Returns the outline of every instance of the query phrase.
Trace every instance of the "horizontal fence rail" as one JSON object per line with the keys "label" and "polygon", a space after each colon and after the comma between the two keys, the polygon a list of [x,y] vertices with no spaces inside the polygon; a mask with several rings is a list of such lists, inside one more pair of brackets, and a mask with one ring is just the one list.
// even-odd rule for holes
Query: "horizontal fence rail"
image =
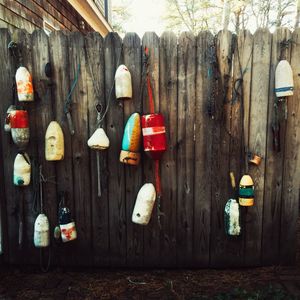
{"label": "horizontal fence rail", "polygon": [[[103,39],[97,32],[86,35],[56,31],[49,36],[39,30],[30,34],[18,29],[13,35],[22,50],[23,63],[32,73],[35,92],[35,102],[25,104],[29,112],[31,138],[26,151],[32,160],[41,165],[46,181],[44,185],[44,210],[49,219],[51,230],[51,264],[63,266],[140,267],[223,267],[256,266],[275,264],[291,264],[295,261],[300,175],[300,79],[300,30],[291,31],[280,27],[272,35],[268,30],[260,29],[253,35],[244,30],[237,37],[228,31],[221,31],[215,37],[209,32],[201,32],[196,36],[188,32],[182,33],[179,37],[167,31],[159,37],[154,33],[146,33],[141,40],[136,33],[127,33],[123,40],[115,33],[110,33]],[[155,182],[153,162],[143,153],[140,166],[134,167],[118,163],[124,127],[129,116],[134,112],[149,113],[147,92],[143,82],[143,54],[145,46],[150,50],[149,68],[156,110],[165,116],[168,148],[161,161],[162,196],[159,208],[155,205],[150,223],[143,227],[130,222],[137,193],[144,182]],[[0,201],[3,250],[2,261],[11,264],[39,264],[39,251],[33,244],[33,232],[36,215],[33,185],[22,188],[13,186],[13,164],[17,149],[1,124],[0,156],[1,160]],[[98,198],[96,152],[88,148],[87,141],[96,128],[96,104],[99,100],[103,108],[107,107],[116,69],[121,62],[127,66],[132,75],[133,99],[125,101],[116,101],[113,90],[104,126],[110,141],[109,149],[100,153],[102,195]],[[247,170],[255,181],[255,206],[242,209],[242,236],[237,238],[227,238],[224,228],[224,205],[233,194],[228,173],[233,171],[238,181]],[[287,119],[282,121],[280,130],[281,152],[273,151],[274,94],[275,69],[281,57],[289,60],[293,69],[295,89],[293,96],[287,99]],[[12,38],[8,30],[0,29],[0,58],[1,62],[0,83],[1,95],[0,120],[3,125],[7,108],[12,104],[13,94],[12,87],[16,66],[7,46]],[[54,240],[53,231],[58,222],[58,194],[61,190],[68,193],[67,203],[76,223],[78,237],[75,241],[63,244]],[[44,135],[51,120],[57,120],[63,128],[65,143],[65,157],[63,161],[49,163],[45,159]],[[64,111],[64,103],[77,72],[79,64],[80,70],[77,84],[72,95],[71,113],[76,133],[71,137]],[[248,165],[245,150],[261,155],[262,163],[258,166]],[[23,244],[19,245],[19,219],[24,215]],[[43,68],[50,61],[53,75],[48,79]]]}

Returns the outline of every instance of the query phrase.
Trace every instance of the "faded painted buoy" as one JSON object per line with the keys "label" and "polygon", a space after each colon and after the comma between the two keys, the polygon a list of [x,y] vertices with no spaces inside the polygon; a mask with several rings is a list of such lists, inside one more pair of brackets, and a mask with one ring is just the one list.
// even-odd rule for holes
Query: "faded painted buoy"
{"label": "faded painted buoy", "polygon": [[294,88],[293,75],[292,69],[288,61],[286,60],[281,60],[278,64],[276,68],[275,75],[275,92],[277,97],[282,98],[280,97],[292,96]]}
{"label": "faded painted buoy", "polygon": [[120,65],[117,69],[115,75],[115,86],[116,98],[119,100],[127,100],[132,98],[132,88],[131,75],[128,69],[125,65]]}
{"label": "faded painted buoy", "polygon": [[34,100],[34,94],[32,81],[32,77],[28,70],[24,67],[22,66],[17,69],[16,76],[16,81],[18,97],[19,101],[25,102]]}
{"label": "faded painted buoy", "polygon": [[132,217],[132,222],[142,225],[146,225],[149,223],[156,198],[156,193],[154,185],[151,183],[145,183],[141,188],[138,193],[133,212]]}
{"label": "faded painted buoy", "polygon": [[122,149],[120,155],[120,162],[127,164],[134,165],[138,165],[140,161],[140,155],[139,151],[140,147],[141,135],[140,116],[139,113],[133,113],[128,120],[125,127],[124,132],[122,143]]}
{"label": "faded painted buoy", "polygon": [[224,215],[225,231],[227,235],[232,236],[239,236],[241,232],[240,217],[239,205],[235,199],[229,199],[226,204],[225,207],[224,211]]}
{"label": "faded painted buoy", "polygon": [[28,112],[25,110],[12,110],[10,113],[10,122],[11,132],[12,138],[14,142],[18,147],[21,150],[25,149],[29,142],[30,137],[29,124]]}
{"label": "faded painted buoy", "polygon": [[51,121],[47,129],[45,136],[45,157],[47,161],[56,161],[63,160],[64,156],[64,137],[62,129],[58,122],[54,121]]}
{"label": "faded painted buoy", "polygon": [[97,150],[104,150],[108,148],[109,146],[109,140],[103,128],[98,128],[89,139],[87,143],[90,148]]}
{"label": "faded painted buoy", "polygon": [[41,248],[44,247],[48,247],[50,243],[50,239],[49,222],[47,216],[44,214],[39,214],[35,221],[34,228],[34,243],[35,247]]}
{"label": "faded painted buoy", "polygon": [[244,175],[241,179],[239,187],[239,204],[242,206],[253,206],[254,204],[254,184],[252,178],[248,175]]}
{"label": "faded painted buoy", "polygon": [[14,185],[19,186],[27,186],[30,184],[31,176],[31,168],[30,159],[27,153],[18,153],[15,159],[14,164],[14,170],[13,179]]}
{"label": "faded painted buoy", "polygon": [[75,222],[72,220],[71,215],[70,209],[66,207],[62,207],[59,211],[59,221],[61,233],[61,237],[63,242],[68,242],[76,239],[77,237],[77,233],[75,225]]}
{"label": "faded painted buoy", "polygon": [[7,108],[6,116],[5,120],[4,129],[6,132],[10,132],[11,130],[11,125],[10,116],[13,111],[16,111],[16,106],[14,105],[10,105],[8,109]]}

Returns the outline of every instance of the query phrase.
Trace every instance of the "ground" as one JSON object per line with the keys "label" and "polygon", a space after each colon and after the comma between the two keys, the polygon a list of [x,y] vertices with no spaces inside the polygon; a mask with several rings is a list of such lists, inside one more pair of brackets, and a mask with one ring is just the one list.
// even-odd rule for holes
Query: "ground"
{"label": "ground", "polygon": [[300,229],[298,235],[298,246],[297,265],[293,267],[270,267],[234,270],[140,270],[71,270],[54,269],[47,273],[43,273],[36,269],[11,267],[0,269],[0,300],[5,299],[101,299],[178,299],[186,300],[207,299],[225,300],[238,299],[256,300],[261,299],[284,299],[300,299]]}

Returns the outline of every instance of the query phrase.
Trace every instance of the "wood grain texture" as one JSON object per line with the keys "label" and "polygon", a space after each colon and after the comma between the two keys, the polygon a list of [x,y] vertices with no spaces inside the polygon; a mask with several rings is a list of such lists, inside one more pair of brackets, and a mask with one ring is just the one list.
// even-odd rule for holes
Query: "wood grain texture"
{"label": "wood grain texture", "polygon": [[[127,233],[127,266],[134,267],[139,267],[143,265],[144,256],[143,255],[144,246],[143,239],[143,226],[132,223],[131,219],[133,210],[138,192],[143,183],[142,174],[142,162],[137,166],[124,165],[125,169],[126,199],[126,211]],[[124,59],[124,63],[128,68],[131,74],[133,94],[132,99],[124,102],[124,128],[128,119],[132,113],[137,112],[142,113],[142,101],[140,92],[142,65],[142,56],[141,41],[138,35],[134,33],[127,33],[123,39]],[[140,153],[142,151],[142,139],[141,141]]]}
{"label": "wood grain texture", "polygon": [[[249,123],[249,151],[260,154],[262,157],[266,157],[267,137],[268,115],[269,85],[270,60],[271,56],[272,37],[269,31],[264,29],[259,29],[254,33],[253,48],[252,85],[251,86],[251,101]],[[262,224],[263,218],[264,188],[265,166],[267,161],[263,160],[259,166],[249,166],[249,174],[253,179],[255,187],[255,201],[254,206],[247,208],[246,219],[245,264],[250,266],[260,265],[261,261]]]}
{"label": "wood grain texture", "polygon": [[192,265],[193,257],[194,199],[194,141],[195,101],[195,88],[196,70],[194,62],[196,58],[196,39],[192,33],[187,32],[180,34],[178,42],[178,113],[177,120],[178,124],[177,137],[178,141],[177,156],[177,176],[179,182],[177,186],[177,262],[178,266],[184,266]]}
{"label": "wood grain texture", "polygon": [[177,156],[177,104],[177,89],[178,85],[177,76],[178,71],[177,66],[177,38],[175,34],[170,32],[165,32],[160,38],[160,48],[159,52],[160,58],[160,75],[159,73],[160,81],[160,112],[163,114],[165,122],[167,138],[167,151],[163,156],[161,162],[161,181],[163,189],[162,191],[163,195],[161,203],[161,209],[164,214],[161,220],[162,228],[160,234],[160,256],[165,266],[173,266],[176,261],[176,255],[177,247],[176,234],[177,190],[176,164]]}
{"label": "wood grain texture", "polygon": [[[124,125],[124,114],[123,109],[124,105],[123,101],[116,100],[115,95],[115,91],[113,88],[111,96],[109,109],[107,115],[107,134],[110,140],[110,145],[108,153],[108,190],[109,206],[110,250],[111,266],[124,266],[126,263],[126,214],[125,191],[125,181],[124,164],[119,162],[119,155],[121,147]],[[106,98],[109,102],[111,87],[114,83],[115,72],[119,64],[121,64],[123,60],[121,48],[122,44],[121,38],[115,33],[109,33],[105,38],[104,44],[105,58],[105,80]]]}
{"label": "wood grain texture", "polygon": [[[268,116],[267,139],[267,151],[265,159],[266,161],[265,186],[264,198],[269,200],[264,201],[263,216],[262,258],[263,265],[274,264],[279,256],[280,230],[280,224],[282,191],[283,173],[284,149],[279,152],[274,151],[273,146],[273,138],[272,127],[274,120],[274,103],[276,95],[275,94],[275,70],[280,59],[284,59],[290,60],[291,43],[283,52],[281,58],[281,42],[288,41],[291,37],[291,32],[285,28],[279,28],[273,33],[270,75],[269,101]],[[285,144],[286,123],[284,120],[280,122],[280,140],[281,146]],[[280,104],[279,110],[283,108],[284,104]]]}
{"label": "wood grain texture", "polygon": [[297,247],[296,246],[297,218],[298,220],[299,211],[300,165],[299,147],[300,145],[300,117],[299,94],[300,87],[299,83],[300,65],[300,31],[298,27],[292,34],[291,67],[292,66],[294,81],[294,95],[288,99],[288,115],[286,127],[286,140],[284,156],[283,182],[282,185],[282,206],[281,221],[280,244],[280,259],[282,264],[291,264],[295,263]]}

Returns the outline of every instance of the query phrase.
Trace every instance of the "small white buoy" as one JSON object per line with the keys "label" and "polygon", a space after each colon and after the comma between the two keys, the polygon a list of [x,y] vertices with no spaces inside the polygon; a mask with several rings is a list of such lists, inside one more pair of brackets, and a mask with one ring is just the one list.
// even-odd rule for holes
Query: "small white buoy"
{"label": "small white buoy", "polygon": [[19,186],[27,186],[30,184],[31,176],[31,168],[30,159],[27,153],[21,153],[23,154],[18,153],[15,159],[14,164],[14,170],[13,179],[14,185]]}
{"label": "small white buoy", "polygon": [[45,136],[45,157],[47,161],[56,161],[63,160],[64,156],[64,137],[62,129],[58,122],[54,121],[51,121],[47,129]]}
{"label": "small white buoy", "polygon": [[240,219],[240,215],[239,206],[238,202],[234,199],[229,199],[226,204],[225,207],[224,213],[225,221],[225,230],[228,236],[239,236],[241,232]]}
{"label": "small white buoy", "polygon": [[15,77],[16,77],[16,81],[18,97],[19,101],[23,101],[25,102],[34,100],[34,94],[32,81],[32,77],[28,70],[24,67],[22,66],[17,69],[17,71]]}
{"label": "small white buoy", "polygon": [[281,60],[278,64],[276,68],[275,75],[275,90],[276,96],[280,98],[282,97],[291,96],[293,95],[294,85],[293,78],[293,74],[291,66],[287,60]]}
{"label": "small white buoy", "polygon": [[124,100],[131,99],[132,97],[132,88],[131,75],[128,69],[125,65],[120,65],[117,69],[115,75],[115,86],[116,98],[119,100]]}
{"label": "small white buoy", "polygon": [[103,150],[108,148],[110,143],[108,138],[103,128],[98,128],[89,139],[87,143],[90,148],[97,150]]}
{"label": "small white buoy", "polygon": [[67,224],[60,224],[60,226],[62,242],[68,242],[76,239],[77,237],[77,233],[75,225],[75,223],[74,221]]}
{"label": "small white buoy", "polygon": [[138,193],[137,197],[132,216],[132,222],[142,225],[146,225],[149,223],[156,198],[156,193],[154,185],[151,183],[145,183],[141,188]]}
{"label": "small white buoy", "polygon": [[47,217],[45,214],[41,213],[42,214],[39,214],[35,221],[34,228],[34,245],[39,248],[48,247],[50,243],[50,239],[49,222]]}

